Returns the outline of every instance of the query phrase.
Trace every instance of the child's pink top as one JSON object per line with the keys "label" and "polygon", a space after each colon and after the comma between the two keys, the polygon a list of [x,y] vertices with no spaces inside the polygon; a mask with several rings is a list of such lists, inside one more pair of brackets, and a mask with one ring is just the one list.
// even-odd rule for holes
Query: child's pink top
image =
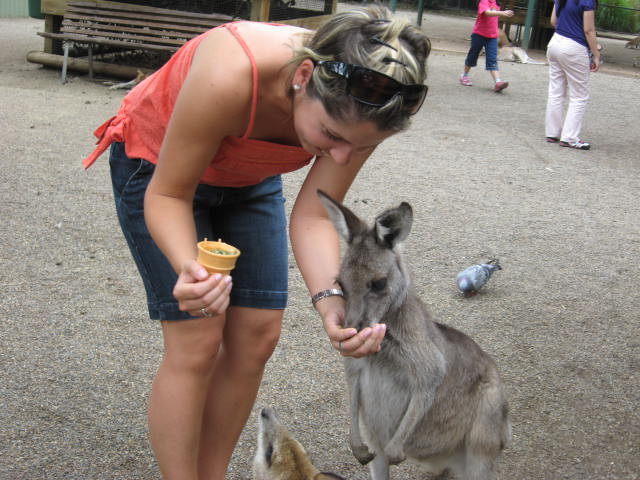
{"label": "child's pink top", "polygon": [[495,0],[480,0],[478,4],[478,15],[472,32],[487,38],[498,38],[499,34],[498,29],[498,16],[488,16],[483,13],[489,10],[494,10],[499,11],[500,7]]}
{"label": "child's pink top", "polygon": [[[156,164],[165,133],[176,99],[189,70],[196,48],[206,33],[189,41],[178,50],[165,65],[138,85],[126,95],[117,114],[102,125],[94,133],[98,139],[96,150],[82,162],[87,169],[114,141],[125,142],[126,153],[129,158],[141,158]],[[312,155],[300,147],[279,144],[249,138],[254,124],[258,95],[258,69],[254,58],[248,46],[239,34],[235,24],[226,24],[216,28],[226,28],[234,35],[245,51],[252,65],[253,90],[249,124],[243,137],[225,137],[211,163],[201,179],[201,183],[217,186],[239,187],[254,185],[271,176],[292,171],[301,168],[310,162]]]}

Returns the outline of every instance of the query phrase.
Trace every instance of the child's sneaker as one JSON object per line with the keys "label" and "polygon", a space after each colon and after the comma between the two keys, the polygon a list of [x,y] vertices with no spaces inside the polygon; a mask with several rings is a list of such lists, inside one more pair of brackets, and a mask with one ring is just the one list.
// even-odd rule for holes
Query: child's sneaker
{"label": "child's sneaker", "polygon": [[467,75],[461,75],[459,80],[462,85],[467,86],[472,86],[473,84],[469,76]]}
{"label": "child's sneaker", "polygon": [[507,88],[509,84],[508,82],[499,81],[495,82],[494,91],[495,92],[500,92],[506,88]]}

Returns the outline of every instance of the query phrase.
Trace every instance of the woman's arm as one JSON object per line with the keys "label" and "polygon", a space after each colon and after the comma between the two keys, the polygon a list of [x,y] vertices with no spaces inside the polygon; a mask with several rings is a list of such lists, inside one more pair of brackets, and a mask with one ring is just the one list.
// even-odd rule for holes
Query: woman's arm
{"label": "woman's arm", "polygon": [[[340,248],[339,239],[326,211],[317,196],[317,190],[321,189],[337,201],[342,201],[359,170],[373,150],[353,157],[347,165],[337,165],[331,158],[321,157],[316,160],[303,184],[293,208],[290,224],[290,233],[293,251],[298,265],[311,295],[330,288],[337,288],[335,280],[339,272],[340,260]],[[385,326],[368,327],[357,333],[354,328],[342,329],[344,318],[344,300],[336,295],[321,300],[315,305],[323,320],[324,326],[334,348],[341,349],[341,354],[358,357],[377,352],[385,332]]]}
{"label": "woman's arm", "polygon": [[553,7],[550,19],[550,22],[551,24],[554,28],[555,29],[557,25],[557,16],[555,4],[554,3],[554,7]]}
{"label": "woman's arm", "polygon": [[585,37],[592,55],[591,71],[596,72],[600,68],[601,62],[600,52],[598,48],[595,25],[595,10],[588,10],[583,12],[583,28],[585,33]]}

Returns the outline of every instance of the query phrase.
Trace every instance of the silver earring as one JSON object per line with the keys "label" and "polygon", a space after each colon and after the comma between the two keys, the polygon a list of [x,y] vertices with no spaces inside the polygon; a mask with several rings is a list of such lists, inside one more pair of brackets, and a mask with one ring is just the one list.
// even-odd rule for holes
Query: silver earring
{"label": "silver earring", "polygon": [[297,92],[301,90],[301,86],[298,84],[293,84],[293,89],[296,93]]}

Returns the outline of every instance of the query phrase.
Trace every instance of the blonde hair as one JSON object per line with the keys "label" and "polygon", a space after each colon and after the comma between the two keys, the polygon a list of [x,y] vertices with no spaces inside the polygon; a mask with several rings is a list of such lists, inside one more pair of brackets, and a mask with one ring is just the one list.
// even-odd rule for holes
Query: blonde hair
{"label": "blonde hair", "polygon": [[[298,65],[306,59],[317,61],[339,61],[368,68],[392,77],[404,84],[423,84],[426,78],[426,63],[431,47],[430,42],[426,35],[408,22],[394,17],[386,7],[378,4],[335,14],[303,42],[303,46],[294,52],[292,63]],[[346,95],[346,80],[322,68],[315,68],[307,88],[307,94],[320,100],[327,111],[333,118],[373,121],[380,130],[402,130],[408,126],[410,116],[403,106],[403,96],[397,95],[386,104],[380,107],[368,106]]]}

